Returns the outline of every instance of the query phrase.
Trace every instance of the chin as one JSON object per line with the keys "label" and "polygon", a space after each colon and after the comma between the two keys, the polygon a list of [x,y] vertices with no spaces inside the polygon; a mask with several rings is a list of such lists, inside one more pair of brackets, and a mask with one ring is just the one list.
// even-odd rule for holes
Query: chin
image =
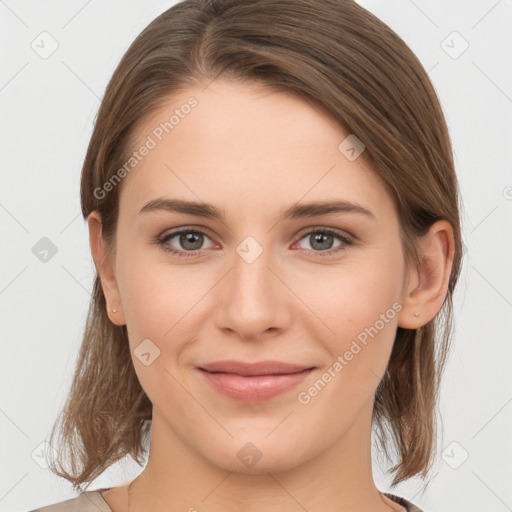
{"label": "chin", "polygon": [[[207,459],[214,465],[226,471],[234,473],[252,475],[263,475],[269,473],[277,473],[291,469],[308,460],[308,455],[297,447],[304,441],[298,439],[294,442],[284,442],[283,437],[277,436],[271,441],[265,438],[268,432],[259,440],[260,436],[242,436],[244,440],[231,440],[225,444],[217,443],[215,453],[202,453],[203,457]],[[211,448],[210,446],[204,448]]]}

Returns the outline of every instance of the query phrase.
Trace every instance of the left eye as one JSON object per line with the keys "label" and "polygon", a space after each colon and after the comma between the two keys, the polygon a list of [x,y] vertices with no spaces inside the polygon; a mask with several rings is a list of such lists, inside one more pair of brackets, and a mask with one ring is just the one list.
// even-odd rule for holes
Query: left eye
{"label": "left eye", "polygon": [[[343,249],[352,243],[350,239],[333,230],[322,228],[324,229],[319,229],[310,231],[304,236],[300,240],[308,240],[314,251],[308,250],[310,252],[320,252],[320,255],[331,254]],[[333,243],[336,238],[341,241],[338,245],[333,247]]]}
{"label": "left eye", "polygon": [[[180,257],[188,257],[197,256],[201,251],[205,239],[210,240],[209,236],[203,231],[199,229],[182,229],[168,234],[161,238],[158,238],[154,241],[164,250]],[[354,242],[350,239],[334,230],[323,228],[318,228],[309,231],[302,236],[299,241],[309,239],[312,249],[305,249],[308,253],[321,256],[328,255],[343,250]],[[177,238],[179,244],[183,249],[174,249],[170,241]],[[341,242],[333,248],[333,240],[337,238]]]}

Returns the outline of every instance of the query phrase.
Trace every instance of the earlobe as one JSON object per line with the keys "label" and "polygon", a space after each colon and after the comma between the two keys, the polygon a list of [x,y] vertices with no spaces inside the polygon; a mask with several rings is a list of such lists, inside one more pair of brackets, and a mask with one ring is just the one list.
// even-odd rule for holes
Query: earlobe
{"label": "earlobe", "polygon": [[107,306],[107,313],[111,321],[116,325],[125,325],[125,320],[121,302],[120,295],[114,270],[113,263],[106,253],[106,247],[102,232],[101,216],[98,211],[94,211],[89,214],[87,219],[89,231],[89,238],[92,256],[100,279]]}
{"label": "earlobe", "polygon": [[428,232],[420,242],[419,255],[421,263],[419,269],[411,269],[409,276],[409,286],[402,300],[402,309],[398,317],[398,327],[410,329],[416,329],[426,324],[435,317],[443,305],[446,295],[453,262],[454,251],[453,230],[450,223],[444,220],[440,220],[433,224]]}

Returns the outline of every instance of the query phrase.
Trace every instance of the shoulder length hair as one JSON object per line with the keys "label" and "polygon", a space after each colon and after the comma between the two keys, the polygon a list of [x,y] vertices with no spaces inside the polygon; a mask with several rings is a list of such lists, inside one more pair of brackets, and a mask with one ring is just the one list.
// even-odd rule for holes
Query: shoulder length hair
{"label": "shoulder length hair", "polygon": [[[463,251],[459,214],[460,200],[448,128],[433,85],[417,57],[393,30],[367,10],[350,0],[183,0],[161,14],[142,31],[124,54],[106,89],[96,120],[82,169],[81,182],[81,205],[84,220],[95,209],[102,215],[102,232],[109,256],[115,254],[115,237],[120,187],[115,186],[106,194],[97,192],[116,175],[130,157],[140,124],[174,93],[220,76],[245,82],[259,82],[271,88],[292,92],[328,110],[348,132],[365,142],[363,157],[389,186],[399,213],[401,243],[407,265],[419,265],[418,240],[436,220],[445,219],[453,226],[455,253],[445,302],[434,319],[417,329],[398,328],[387,370],[376,391],[372,420],[385,456],[392,463],[393,485],[419,474],[425,480],[432,468],[436,447],[437,410],[440,381],[452,338],[452,298],[459,275]],[[129,454],[141,465],[151,426],[152,404],[138,382],[130,354],[126,327],[112,324],[107,315],[105,298],[97,272],[70,393],[51,431],[50,444],[58,449],[58,456],[47,463],[53,473],[72,482],[74,490],[82,490],[112,464]]]}

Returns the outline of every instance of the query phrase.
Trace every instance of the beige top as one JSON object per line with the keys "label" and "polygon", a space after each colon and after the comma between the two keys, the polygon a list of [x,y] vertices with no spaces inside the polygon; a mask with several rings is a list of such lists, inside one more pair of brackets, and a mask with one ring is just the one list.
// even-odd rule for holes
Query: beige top
{"label": "beige top", "polygon": [[[92,490],[83,492],[77,497],[51,505],[36,509],[29,512],[114,512],[103,498],[101,492],[109,489],[106,488],[96,490]],[[389,493],[384,493],[388,498],[405,507],[408,512],[424,512],[419,508],[407,500]]]}

